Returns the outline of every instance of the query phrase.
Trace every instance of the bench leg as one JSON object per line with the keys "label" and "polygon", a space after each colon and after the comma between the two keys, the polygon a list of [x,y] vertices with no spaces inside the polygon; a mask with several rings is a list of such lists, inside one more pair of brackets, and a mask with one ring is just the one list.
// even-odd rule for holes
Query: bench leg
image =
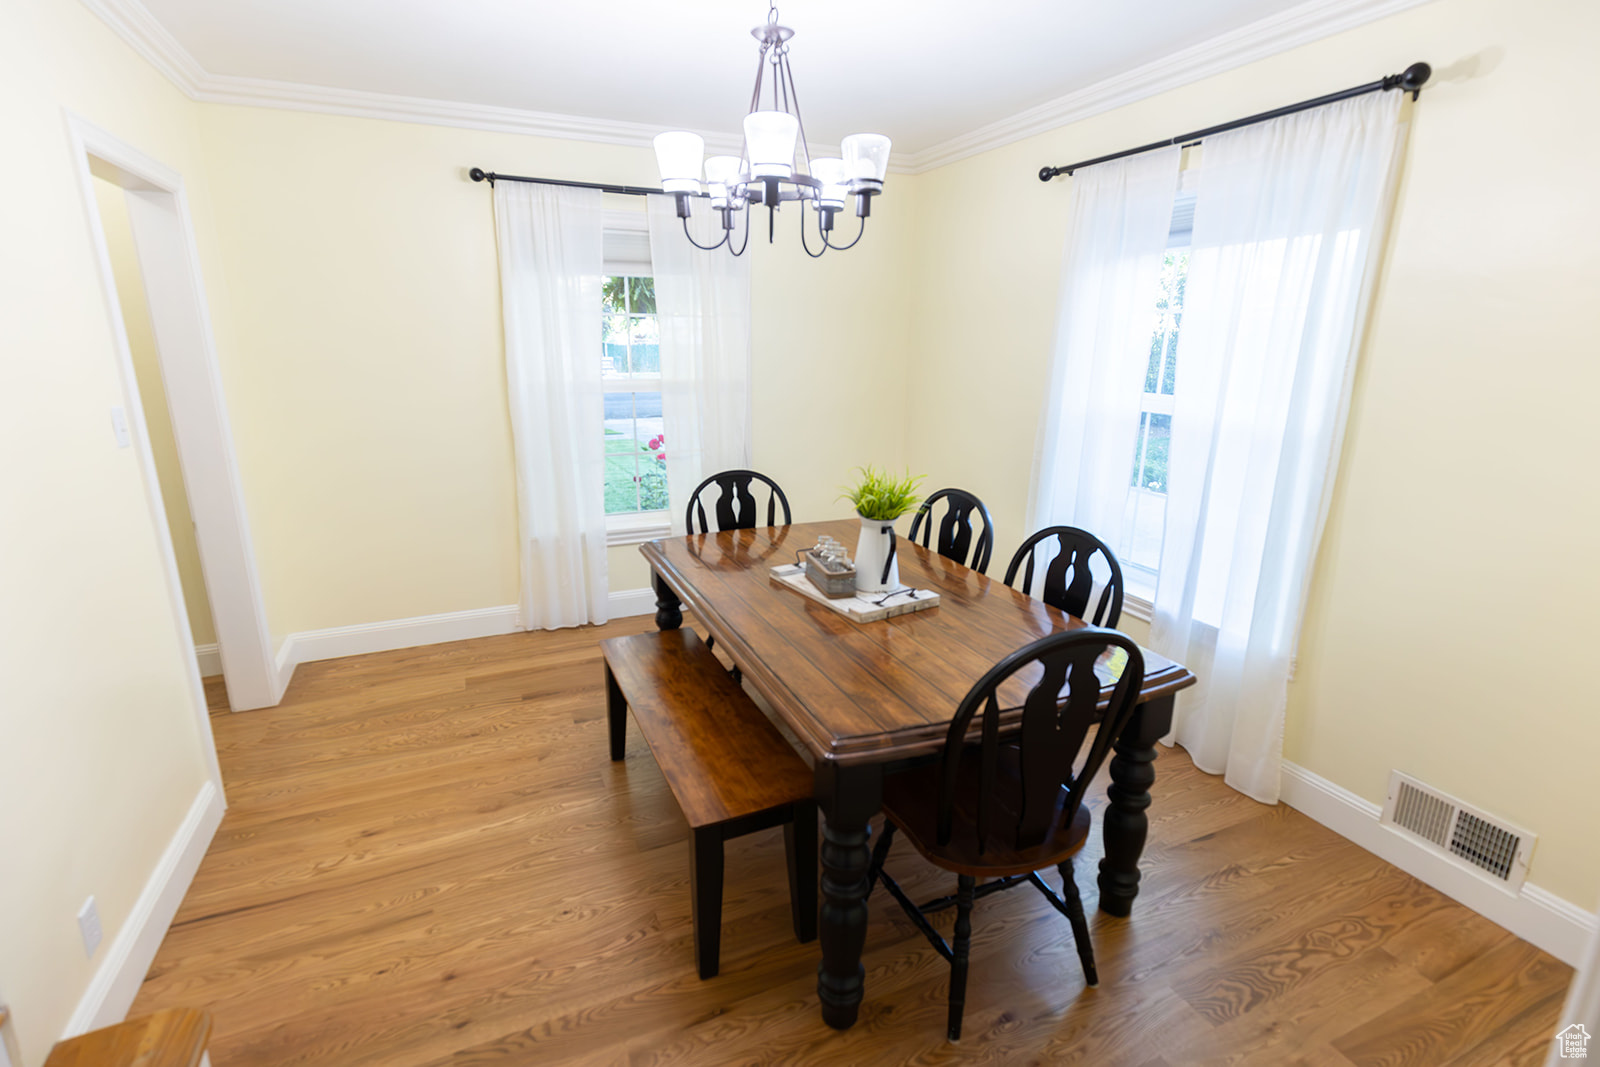
{"label": "bench leg", "polygon": [[691,845],[691,886],[693,935],[699,974],[702,979],[714,978],[719,972],[720,934],[724,863],[723,840],[720,827],[713,826],[694,829]]}
{"label": "bench leg", "polygon": [[817,938],[818,905],[818,850],[817,807],[814,801],[796,802],[792,808],[792,819],[784,826],[793,925],[796,937],[803,944]]}
{"label": "bench leg", "polygon": [[610,758],[614,761],[622,761],[625,757],[625,733],[627,709],[626,700],[616,680],[609,663],[603,660],[607,698],[607,710],[610,744]]}

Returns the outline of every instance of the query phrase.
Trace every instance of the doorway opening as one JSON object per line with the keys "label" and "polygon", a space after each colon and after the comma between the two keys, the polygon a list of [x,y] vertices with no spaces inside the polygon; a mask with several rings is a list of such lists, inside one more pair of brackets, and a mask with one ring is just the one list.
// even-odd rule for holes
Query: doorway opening
{"label": "doorway opening", "polygon": [[229,703],[234,712],[277,704],[285,687],[272,648],[249,532],[190,215],[181,175],[79,118],[68,116],[122,380],[125,404],[111,415],[120,442],[137,451],[153,516],[163,547],[176,624],[186,647],[197,647],[192,688],[199,716],[208,716],[201,674],[216,671],[225,681]]}
{"label": "doorway opening", "polygon": [[123,189],[102,177],[93,177],[94,190],[141,403],[141,413],[150,444],[201,679],[218,678],[222,673],[215,629],[186,490],[149,311]]}

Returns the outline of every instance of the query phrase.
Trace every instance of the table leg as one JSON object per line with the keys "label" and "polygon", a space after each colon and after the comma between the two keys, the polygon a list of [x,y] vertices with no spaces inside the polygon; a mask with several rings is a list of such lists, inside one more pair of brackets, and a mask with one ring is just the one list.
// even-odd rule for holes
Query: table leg
{"label": "table leg", "polygon": [[816,795],[825,815],[821,847],[822,887],[819,934],[823,958],[818,971],[818,992],[824,1021],[836,1029],[847,1029],[855,1023],[864,989],[864,970],[860,961],[866,937],[870,819],[881,807],[882,771],[878,766],[846,766],[821,760],[815,770]]}
{"label": "table leg", "polygon": [[674,630],[680,628],[682,624],[681,600],[674,590],[656,572],[652,570],[652,584],[657,596],[656,601],[657,609],[654,619],[659,630]]}
{"label": "table leg", "polygon": [[1104,857],[1099,864],[1099,909],[1113,916],[1128,916],[1137,893],[1140,876],[1138,864],[1146,839],[1148,822],[1145,812],[1152,802],[1149,790],[1155,779],[1156,742],[1170,730],[1173,713],[1172,694],[1140,704],[1120,737],[1115,742],[1110,767],[1109,805],[1103,817]]}

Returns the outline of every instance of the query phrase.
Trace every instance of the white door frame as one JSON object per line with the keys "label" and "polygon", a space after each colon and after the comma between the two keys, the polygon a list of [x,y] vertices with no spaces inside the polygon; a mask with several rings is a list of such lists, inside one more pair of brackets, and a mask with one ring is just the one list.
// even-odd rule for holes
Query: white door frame
{"label": "white door frame", "polygon": [[[1571,1025],[1582,1025],[1600,1052],[1600,928],[1590,938],[1587,951],[1572,980],[1562,1013],[1557,1020],[1558,1034]],[[1546,1067],[1562,1067],[1573,1062],[1572,1058],[1562,1056],[1558,1039],[1547,1052]]]}
{"label": "white door frame", "polygon": [[[101,177],[124,190],[182,470],[231,706],[235,711],[277,705],[285,688],[273,653],[222,388],[196,243],[182,175],[69,111],[66,119],[82,196],[89,220],[124,393],[127,417],[160,541],[175,617],[186,651],[194,645],[105,236],[92,181]],[[210,739],[210,723],[197,664],[191,656],[192,688],[205,737]]]}

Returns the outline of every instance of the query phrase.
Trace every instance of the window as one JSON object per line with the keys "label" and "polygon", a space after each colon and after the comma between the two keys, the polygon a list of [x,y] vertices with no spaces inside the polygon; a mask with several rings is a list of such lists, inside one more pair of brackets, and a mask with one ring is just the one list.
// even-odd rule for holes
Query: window
{"label": "window", "polygon": [[1189,263],[1189,248],[1195,198],[1186,181],[1175,203],[1167,250],[1161,272],[1139,426],[1132,462],[1124,525],[1124,542],[1117,548],[1133,595],[1152,601],[1162,545],[1168,486],[1168,455],[1177,365],[1178,344]]}
{"label": "window", "polygon": [[610,545],[630,544],[666,534],[669,528],[659,360],[659,330],[647,217],[643,211],[608,209],[605,216],[604,261],[599,358],[602,372],[604,445],[603,498]]}
{"label": "window", "polygon": [[668,506],[660,376],[659,335],[653,278],[645,274],[607,275],[603,285],[601,362],[604,397],[604,503],[607,516],[667,511]]}

